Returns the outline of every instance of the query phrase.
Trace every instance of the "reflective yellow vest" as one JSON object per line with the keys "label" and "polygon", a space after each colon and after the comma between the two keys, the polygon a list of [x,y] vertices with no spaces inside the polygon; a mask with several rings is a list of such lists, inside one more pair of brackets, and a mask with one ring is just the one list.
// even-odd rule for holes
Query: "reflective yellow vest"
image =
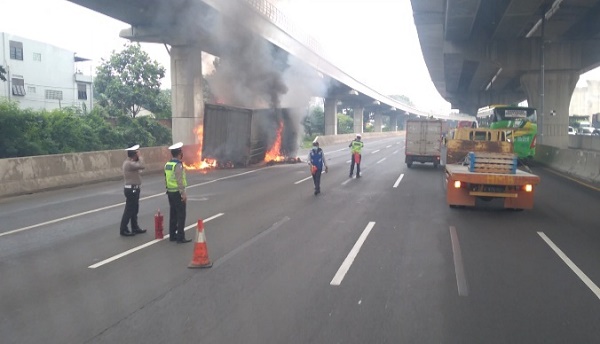
{"label": "reflective yellow vest", "polygon": [[351,151],[354,153],[358,153],[360,154],[362,149],[364,145],[362,141],[353,140],[351,143],[350,148],[351,146]]}
{"label": "reflective yellow vest", "polygon": [[[173,159],[166,163],[164,168],[166,184],[167,191],[172,192],[180,191],[177,183],[177,179],[175,173],[175,168],[177,164],[181,163],[178,159]],[[187,183],[185,169],[183,169],[182,174],[182,179],[184,187],[187,187]]]}

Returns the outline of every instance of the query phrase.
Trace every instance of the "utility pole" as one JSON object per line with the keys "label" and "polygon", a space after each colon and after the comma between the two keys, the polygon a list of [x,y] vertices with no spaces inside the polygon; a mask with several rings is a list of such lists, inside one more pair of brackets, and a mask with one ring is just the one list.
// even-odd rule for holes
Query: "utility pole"
{"label": "utility pole", "polygon": [[545,74],[545,48],[544,50],[545,42],[545,33],[546,11],[542,11],[541,36],[540,57],[541,61],[540,66],[541,69],[540,74],[540,96],[541,102],[540,111],[540,115],[538,119],[538,143],[543,144],[544,127],[543,127],[545,116],[544,112]]}

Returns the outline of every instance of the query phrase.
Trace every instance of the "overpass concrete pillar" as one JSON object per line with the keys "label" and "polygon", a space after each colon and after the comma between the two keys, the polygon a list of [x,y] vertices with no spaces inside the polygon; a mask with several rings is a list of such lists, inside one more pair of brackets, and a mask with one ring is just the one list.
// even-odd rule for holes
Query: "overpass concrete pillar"
{"label": "overpass concrete pillar", "polygon": [[527,94],[528,105],[537,108],[538,122],[538,143],[563,149],[568,148],[568,139],[569,107],[572,95],[580,75],[575,71],[549,71],[545,72],[544,101],[544,114],[541,113],[541,103],[540,72],[524,74],[521,78],[521,83]]}
{"label": "overpass concrete pillar", "polygon": [[324,103],[324,113],[325,135],[337,135],[337,99],[333,98],[325,98]]}
{"label": "overpass concrete pillar", "polygon": [[382,132],[382,114],[376,112],[374,115],[374,132]]}
{"label": "overpass concrete pillar", "polygon": [[194,131],[197,126],[204,124],[204,109],[201,49],[196,46],[172,46],[171,53],[171,73],[172,95],[172,134],[173,142],[177,142],[181,141],[185,144],[196,144],[201,143]]}
{"label": "overpass concrete pillar", "polygon": [[356,106],[353,110],[353,127],[354,133],[363,133],[363,121],[364,107],[360,106]]}
{"label": "overpass concrete pillar", "polygon": [[398,131],[398,119],[399,115],[395,114],[394,115],[390,115],[390,119],[391,131]]}

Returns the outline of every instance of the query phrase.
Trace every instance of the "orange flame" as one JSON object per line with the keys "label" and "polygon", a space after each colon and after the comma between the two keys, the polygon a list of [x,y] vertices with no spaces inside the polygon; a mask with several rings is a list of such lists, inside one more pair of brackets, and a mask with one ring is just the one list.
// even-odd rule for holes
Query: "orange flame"
{"label": "orange flame", "polygon": [[183,163],[184,167],[188,170],[202,170],[216,167],[217,163],[216,159],[203,159],[202,156],[203,131],[203,125],[198,125],[194,130],[194,132],[197,136],[199,142],[200,142],[198,150],[196,153],[197,159],[194,160],[197,161],[190,164]]}
{"label": "orange flame", "polygon": [[277,133],[275,141],[272,146],[270,150],[266,152],[264,161],[268,161],[266,162],[273,161],[278,162],[283,161],[285,160],[285,156],[281,155],[281,146],[283,126],[283,122],[280,122],[277,131]]}

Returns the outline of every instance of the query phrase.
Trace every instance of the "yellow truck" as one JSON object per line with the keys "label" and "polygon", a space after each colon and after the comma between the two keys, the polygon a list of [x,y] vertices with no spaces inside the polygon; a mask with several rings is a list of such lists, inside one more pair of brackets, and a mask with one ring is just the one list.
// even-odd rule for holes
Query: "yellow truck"
{"label": "yellow truck", "polygon": [[520,210],[533,208],[535,187],[539,184],[540,178],[536,175],[519,169],[517,156],[513,152],[513,145],[506,137],[512,137],[510,130],[475,128],[458,128],[445,143],[447,152],[444,183],[447,194],[446,200],[450,207],[465,206],[475,206],[477,199],[488,201],[495,199],[504,199],[504,208]]}

